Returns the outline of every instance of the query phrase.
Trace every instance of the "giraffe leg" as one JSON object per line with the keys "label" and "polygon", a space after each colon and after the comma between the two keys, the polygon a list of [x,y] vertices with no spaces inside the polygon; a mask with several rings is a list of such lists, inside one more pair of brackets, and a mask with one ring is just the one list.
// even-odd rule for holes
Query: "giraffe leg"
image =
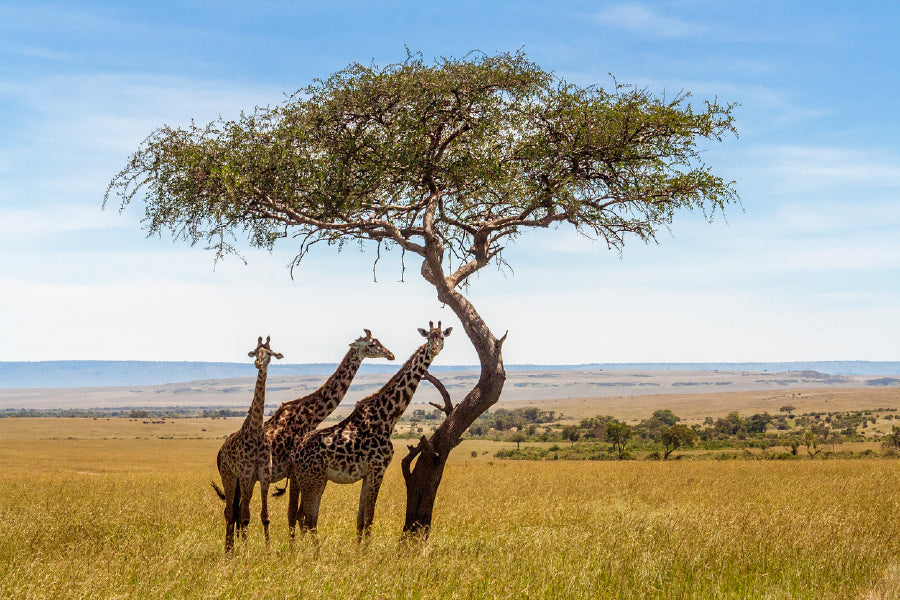
{"label": "giraffe leg", "polygon": [[237,478],[231,474],[225,474],[221,476],[225,500],[224,516],[226,523],[225,552],[227,553],[232,550],[234,543],[234,535],[235,521],[237,517],[235,513],[235,496],[237,492]]}
{"label": "giraffe leg", "polygon": [[261,507],[260,517],[263,527],[266,546],[269,546],[269,520],[267,503],[268,499],[269,477],[269,469],[263,469],[260,478],[260,485]]}
{"label": "giraffe leg", "polygon": [[384,471],[376,473],[371,473],[363,479],[360,496],[357,519],[357,542],[368,540],[374,516],[374,508],[383,478]]}
{"label": "giraffe leg", "polygon": [[252,498],[253,490],[255,486],[255,480],[251,478],[241,479],[240,486],[241,490],[240,499],[240,516],[239,527],[242,538],[246,539],[248,526],[250,519],[250,503]]}
{"label": "giraffe leg", "polygon": [[290,544],[293,546],[295,535],[295,529],[297,521],[298,505],[299,501],[300,489],[298,482],[294,476],[289,477],[288,519]]}
{"label": "giraffe leg", "polygon": [[241,539],[243,534],[241,514],[241,505],[242,491],[241,480],[237,478],[232,503],[232,510],[235,535],[236,539]]}
{"label": "giraffe leg", "polygon": [[321,500],[327,481],[324,470],[320,473],[313,474],[307,473],[306,477],[301,486],[300,515],[301,530],[305,532],[316,533],[316,529],[319,510]]}

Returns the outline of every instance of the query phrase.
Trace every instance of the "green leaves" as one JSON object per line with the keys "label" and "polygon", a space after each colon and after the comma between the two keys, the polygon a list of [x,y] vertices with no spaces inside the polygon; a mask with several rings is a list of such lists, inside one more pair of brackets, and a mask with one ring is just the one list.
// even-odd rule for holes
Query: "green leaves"
{"label": "green leaves", "polygon": [[708,102],[696,113],[685,92],[670,100],[614,82],[611,89],[573,86],[536,66],[521,52],[490,55],[474,52],[462,58],[443,58],[427,65],[419,54],[409,54],[404,62],[384,66],[353,64],[323,80],[315,80],[276,108],[258,108],[236,120],[180,129],[162,127],[151,134],[111,183],[105,198],[120,196],[123,208],[140,194],[145,201],[145,224],[152,234],[165,230],[194,244],[204,239],[219,255],[232,251],[236,235],[246,236],[251,244],[268,248],[287,233],[300,234],[299,261],[311,244],[361,238],[393,243],[425,257],[429,248],[444,260],[454,256],[461,265],[453,285],[496,258],[504,237],[515,237],[529,227],[545,227],[564,220],[620,249],[629,234],[652,240],[657,228],[669,224],[677,208],[700,209],[709,216],[738,198],[732,184],[712,174],[696,147],[701,139],[717,140],[734,131],[732,106]]}

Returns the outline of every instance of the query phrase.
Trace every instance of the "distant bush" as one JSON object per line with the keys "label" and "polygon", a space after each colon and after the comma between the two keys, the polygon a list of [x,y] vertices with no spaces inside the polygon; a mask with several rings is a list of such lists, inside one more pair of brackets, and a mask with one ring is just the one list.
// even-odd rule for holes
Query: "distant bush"
{"label": "distant bush", "polygon": [[888,386],[900,384],[900,379],[894,378],[889,378],[885,377],[887,378],[883,378],[868,380],[866,381],[866,385],[871,386]]}

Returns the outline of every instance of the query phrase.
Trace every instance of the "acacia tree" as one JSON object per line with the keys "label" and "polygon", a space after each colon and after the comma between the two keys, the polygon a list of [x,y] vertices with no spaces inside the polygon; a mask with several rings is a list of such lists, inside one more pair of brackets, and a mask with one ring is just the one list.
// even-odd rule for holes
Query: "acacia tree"
{"label": "acacia tree", "polygon": [[608,423],[606,433],[608,441],[612,444],[613,450],[617,450],[621,458],[625,453],[625,447],[632,434],[632,427],[623,422],[613,419]]}
{"label": "acacia tree", "polygon": [[663,459],[667,460],[671,453],[681,447],[691,446],[696,438],[696,432],[688,426],[678,423],[661,429],[660,440],[664,448]]}
{"label": "acacia tree", "polygon": [[435,288],[438,300],[454,311],[478,355],[482,374],[473,389],[455,406],[446,396],[442,409],[447,416],[430,438],[423,436],[402,462],[407,488],[406,532],[429,533],[434,502],[446,459],[473,421],[499,399],[505,378],[501,349],[507,335],[496,337],[463,291],[471,275],[491,264],[503,264],[502,249],[526,230],[565,224],[620,251],[628,235],[652,242],[658,229],[669,226],[677,210],[701,210],[707,219],[737,199],[732,183],[715,176],[701,158],[698,142],[734,133],[732,106],[708,101],[695,111],[686,92],[670,98],[613,82],[611,89],[575,86],[545,71],[518,52],[439,59],[429,65],[417,54],[385,67],[353,64],[323,80],[316,80],[274,108],[257,108],[235,120],[176,128],[162,126],[150,135],[111,182],[103,204],[117,196],[123,207],[136,199],[145,201],[144,227],[152,234],[167,232],[192,244],[205,243],[218,257],[237,252],[237,239],[245,237],[254,246],[270,249],[282,238],[297,245],[292,270],[315,244],[371,243],[373,253],[393,247],[421,262],[420,273]]}
{"label": "acacia tree", "polygon": [[888,449],[896,450],[900,450],[900,426],[894,425],[893,424],[891,433],[887,434],[883,439],[883,446]]}

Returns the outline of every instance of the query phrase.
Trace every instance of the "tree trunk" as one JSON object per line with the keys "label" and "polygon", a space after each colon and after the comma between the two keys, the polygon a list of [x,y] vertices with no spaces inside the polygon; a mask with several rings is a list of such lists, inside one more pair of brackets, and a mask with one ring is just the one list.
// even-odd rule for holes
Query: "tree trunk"
{"label": "tree trunk", "polygon": [[[498,401],[506,378],[501,351],[506,335],[499,339],[495,338],[473,306],[462,294],[449,287],[443,277],[432,277],[428,269],[423,264],[423,276],[437,288],[439,299],[451,308],[460,320],[466,333],[478,354],[481,367],[481,375],[477,384],[458,405],[452,407],[445,397],[447,417],[428,440],[423,434],[417,446],[409,446],[409,452],[401,462],[407,490],[407,504],[403,535],[417,535],[427,539],[431,526],[434,506],[446,461],[451,450],[460,443],[462,435],[477,418]],[[415,466],[410,468],[414,459]]]}
{"label": "tree trunk", "polygon": [[[429,439],[423,435],[417,446],[409,446],[409,452],[402,462],[407,495],[406,515],[403,531],[404,535],[415,534],[427,538],[431,526],[434,506],[446,461],[452,449],[459,444],[461,436],[472,422],[499,399],[505,378],[501,359],[497,361],[494,372],[483,372],[479,382],[469,393],[464,401],[457,405]],[[411,470],[409,465],[417,458],[415,465]]]}

